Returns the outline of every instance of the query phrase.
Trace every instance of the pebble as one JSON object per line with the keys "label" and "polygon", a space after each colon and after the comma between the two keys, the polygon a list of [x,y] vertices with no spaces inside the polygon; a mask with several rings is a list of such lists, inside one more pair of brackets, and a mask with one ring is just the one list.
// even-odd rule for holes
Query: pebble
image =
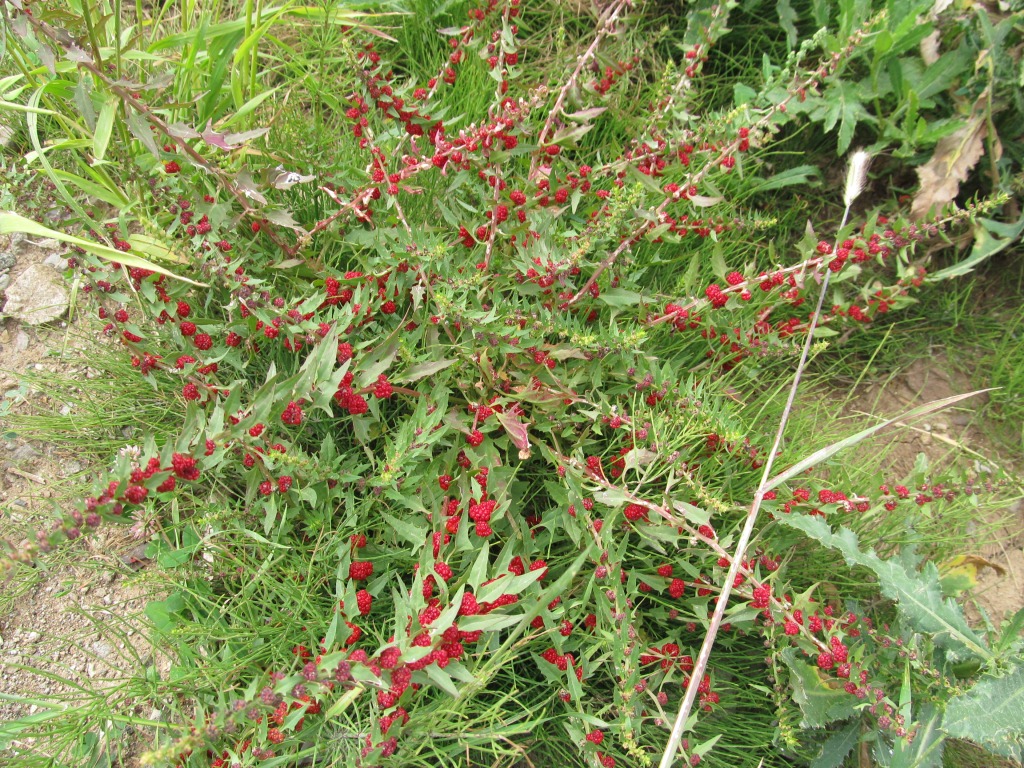
{"label": "pebble", "polygon": [[14,280],[6,290],[7,300],[4,309],[5,313],[31,325],[38,325],[59,319],[68,310],[69,298],[68,291],[59,273],[47,266],[40,264],[32,264]]}
{"label": "pebble", "polygon": [[56,253],[53,253],[46,257],[43,262],[46,265],[58,271],[63,272],[67,267],[67,258]]}
{"label": "pebble", "polygon": [[11,459],[16,462],[23,462],[40,456],[40,453],[27,443],[17,446],[12,452]]}
{"label": "pebble", "polygon": [[35,643],[39,641],[41,637],[40,633],[36,631],[32,631],[25,637],[26,643]]}

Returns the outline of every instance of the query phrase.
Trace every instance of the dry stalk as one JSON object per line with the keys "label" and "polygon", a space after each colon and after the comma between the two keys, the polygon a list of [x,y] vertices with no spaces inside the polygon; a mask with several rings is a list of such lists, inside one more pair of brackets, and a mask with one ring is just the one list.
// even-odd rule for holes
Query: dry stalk
{"label": "dry stalk", "polygon": [[[734,583],[743,561],[764,496],[767,490],[774,462],[779,450],[813,341],[813,334],[827,292],[831,270],[826,270],[817,304],[808,324],[807,336],[782,415],[772,448],[767,456],[761,481],[755,493],[733,556],[706,635],[696,660],[681,704],[658,768],[671,768],[696,697],[720,628]],[[845,209],[839,228],[840,233],[846,225],[852,204],[863,188],[869,160],[867,153],[858,150],[852,157],[848,173],[844,197]]]}

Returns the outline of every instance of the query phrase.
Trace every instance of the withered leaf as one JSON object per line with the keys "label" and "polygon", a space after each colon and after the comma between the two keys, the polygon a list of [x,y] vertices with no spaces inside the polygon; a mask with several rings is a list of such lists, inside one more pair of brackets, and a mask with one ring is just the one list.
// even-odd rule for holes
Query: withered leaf
{"label": "withered leaf", "polygon": [[934,212],[953,201],[959,192],[960,185],[968,176],[980,159],[984,151],[984,142],[987,132],[987,123],[984,115],[977,104],[972,115],[962,127],[939,141],[930,160],[918,168],[919,190],[914,199],[911,210],[911,217],[917,219],[927,216],[930,210]]}

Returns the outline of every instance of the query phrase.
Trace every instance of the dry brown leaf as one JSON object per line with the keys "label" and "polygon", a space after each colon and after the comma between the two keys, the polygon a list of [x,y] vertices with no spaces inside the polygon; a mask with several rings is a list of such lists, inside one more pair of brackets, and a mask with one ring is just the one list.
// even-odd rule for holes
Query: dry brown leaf
{"label": "dry brown leaf", "polygon": [[964,181],[983,155],[987,124],[984,115],[977,105],[967,123],[955,132],[939,141],[930,160],[918,168],[919,190],[912,204],[911,217],[917,219],[925,217],[934,206],[936,211],[954,200],[959,191],[960,184]]}

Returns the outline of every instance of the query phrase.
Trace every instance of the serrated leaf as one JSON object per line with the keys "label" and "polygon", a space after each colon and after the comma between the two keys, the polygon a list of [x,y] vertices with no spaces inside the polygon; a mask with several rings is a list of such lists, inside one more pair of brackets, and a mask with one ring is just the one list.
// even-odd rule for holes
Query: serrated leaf
{"label": "serrated leaf", "polygon": [[167,127],[167,132],[168,134],[177,138],[187,139],[198,138],[201,134],[190,126],[181,122],[175,122]]}
{"label": "serrated leaf", "polygon": [[127,122],[129,129],[135,137],[156,158],[160,159],[160,151],[157,145],[149,125],[141,115],[129,109],[127,117]]}
{"label": "serrated leaf", "polygon": [[681,501],[673,501],[672,506],[675,510],[681,513],[685,519],[694,524],[699,525],[704,525],[710,522],[711,513],[692,504]]}
{"label": "serrated leaf", "polygon": [[920,573],[910,570],[896,558],[883,560],[872,551],[861,551],[857,534],[842,526],[834,533],[826,521],[817,516],[790,514],[777,517],[779,523],[801,531],[828,548],[838,550],[849,565],[859,565],[869,568],[877,576],[882,594],[895,602],[902,617],[917,631],[930,633],[937,644],[962,655],[964,651],[988,660],[992,654],[983,641],[968,625],[960,606],[950,599],[944,598],[940,587],[938,571],[933,563],[928,562]]}
{"label": "serrated leaf", "polygon": [[1007,674],[1001,677],[983,677],[966,693],[955,697],[947,704],[943,727],[950,736],[971,740],[998,754],[1019,760],[1024,753],[1024,666],[1018,664]]}
{"label": "serrated leaf", "polygon": [[847,719],[856,713],[856,699],[840,688],[835,689],[828,686],[820,676],[817,669],[796,656],[796,648],[787,648],[780,653],[790,672],[790,685],[793,691],[793,697],[801,709],[802,716],[801,727],[808,728],[820,728],[830,723]]}
{"label": "serrated leaf", "polygon": [[427,531],[425,527],[418,526],[410,522],[401,520],[385,512],[380,512],[382,517],[400,537],[404,539],[412,545],[418,547],[422,545],[427,535]]}
{"label": "serrated leaf", "polygon": [[858,121],[870,118],[869,114],[864,108],[860,100],[856,84],[840,80],[827,90],[823,104],[823,123],[826,131],[832,131],[838,123],[839,129],[837,153],[841,155],[846,153],[850,146]]}
{"label": "serrated leaf", "polygon": [[583,121],[588,121],[598,116],[607,110],[607,107],[590,107],[570,113],[565,113],[565,117],[572,120]]}
{"label": "serrated leaf", "polygon": [[267,127],[240,133],[221,134],[213,130],[212,125],[212,121],[208,121],[205,129],[201,134],[201,138],[210,145],[227,151],[237,149],[243,145],[246,141],[262,136],[271,130]]}
{"label": "serrated leaf", "polygon": [[306,234],[306,230],[294,220],[290,212],[282,209],[269,209],[264,212],[264,217],[273,223],[293,230],[300,234]]}
{"label": "serrated leaf", "polygon": [[795,23],[798,19],[798,15],[791,5],[790,0],[777,0],[776,5],[776,10],[778,17],[780,27],[785,31],[786,35],[787,43],[790,49],[795,49],[797,43],[798,37],[797,29]]}
{"label": "serrated leaf", "polygon": [[392,363],[397,355],[399,347],[398,340],[393,338],[386,344],[380,345],[364,358],[360,360],[360,369],[356,375],[356,383],[358,387],[365,387],[376,381],[378,375],[385,372]]}
{"label": "serrated leaf", "polygon": [[980,217],[975,226],[975,241],[970,256],[964,260],[928,275],[929,282],[942,280],[967,274],[984,261],[1003,250],[1018,239],[1024,231],[1024,216],[1015,223],[1009,225]]}
{"label": "serrated leaf", "polygon": [[846,757],[858,743],[861,727],[858,722],[853,722],[834,734],[823,744],[819,753],[811,763],[809,768],[840,768],[844,763]]}
{"label": "serrated leaf", "polygon": [[493,581],[480,587],[476,595],[479,602],[491,602],[503,595],[517,595],[539,580],[543,574],[543,570],[529,571],[520,575],[503,574]]}

